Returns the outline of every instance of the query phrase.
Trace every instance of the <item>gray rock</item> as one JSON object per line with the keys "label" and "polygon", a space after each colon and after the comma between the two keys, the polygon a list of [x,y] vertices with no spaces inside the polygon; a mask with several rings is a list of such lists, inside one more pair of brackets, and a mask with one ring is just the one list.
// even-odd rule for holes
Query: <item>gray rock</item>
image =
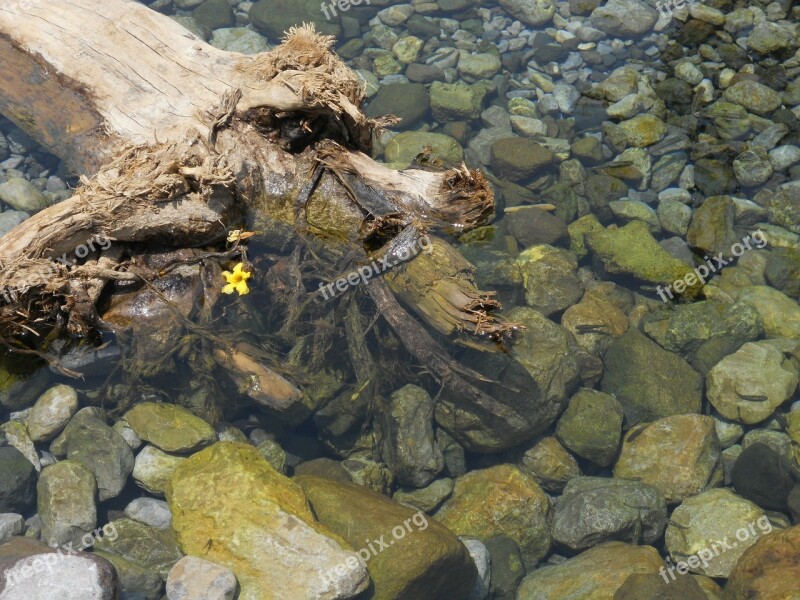
{"label": "gray rock", "polygon": [[165,579],[173,566],[183,555],[178,548],[174,532],[170,529],[164,530],[151,527],[133,520],[123,518],[115,520],[107,525],[113,527],[116,535],[103,537],[97,540],[95,549],[121,557],[143,568],[159,573]]}
{"label": "gray rock", "polygon": [[551,0],[500,0],[500,5],[515,18],[529,25],[543,25],[549,22],[553,17],[556,10],[555,3]]}
{"label": "gray rock", "polygon": [[773,175],[773,168],[766,150],[760,146],[756,146],[751,149],[741,153],[733,160],[733,169],[737,179],[744,187],[752,187],[766,182]]}
{"label": "gray rock", "polygon": [[707,385],[707,397],[721,415],[731,420],[748,424],[758,423],[769,417],[776,408],[791,397],[797,389],[798,381],[798,372],[794,364],[768,342],[751,342],[744,345],[735,353],[724,358],[708,372],[706,379]]}
{"label": "gray rock", "polygon": [[0,581],[0,599],[7,600],[114,600],[118,597],[117,577],[113,567],[104,559],[89,554],[73,555],[53,553],[42,553],[20,559],[11,564],[0,569],[3,577]]}
{"label": "gray rock", "polygon": [[770,150],[768,155],[770,163],[775,171],[780,171],[786,169],[800,161],[800,147],[793,145],[782,145]]}
{"label": "gray rock", "polygon": [[657,11],[641,0],[610,0],[606,4],[595,9],[587,22],[593,27],[610,35],[627,38],[639,36],[652,30],[658,18]]}
{"label": "gray rock", "polygon": [[25,512],[35,503],[37,474],[33,465],[24,455],[15,448],[10,446],[0,446],[0,512]]}
{"label": "gray rock", "polygon": [[63,451],[69,460],[81,462],[95,475],[100,500],[106,500],[117,496],[125,486],[134,466],[133,452],[127,442],[105,422],[105,415],[103,411],[90,407],[78,411],[52,446],[57,450]]}
{"label": "gray rock", "polygon": [[52,202],[43,194],[30,182],[21,178],[11,178],[7,182],[0,184],[0,200],[1,200],[16,210],[31,213],[35,213],[49,206]]}
{"label": "gray rock", "polygon": [[487,539],[484,543],[490,554],[491,566],[490,597],[494,600],[515,600],[516,592],[520,582],[525,575],[525,565],[518,544],[512,539],[504,535],[499,535]]}
{"label": "gray rock", "polygon": [[0,238],[29,217],[27,213],[19,211],[10,210],[0,213]]}
{"label": "gray rock", "polygon": [[393,499],[397,502],[408,505],[421,510],[426,513],[431,513],[437,509],[452,493],[454,485],[453,479],[448,478],[444,478],[435,480],[426,487],[418,489],[400,489],[393,494]]}
{"label": "gray rock", "polygon": [[669,233],[681,236],[685,236],[687,232],[692,215],[692,211],[690,207],[676,200],[664,200],[659,203],[656,213],[662,228]]}
{"label": "gray rock", "polygon": [[95,502],[97,488],[94,476],[88,468],[79,462],[66,460],[44,468],[37,487],[38,499],[38,513],[42,521],[42,541],[53,546],[71,543],[79,549],[82,545],[81,538],[94,530],[97,524],[97,511]]}
{"label": "gray rock", "polygon": [[477,569],[478,575],[475,582],[475,586],[467,598],[467,600],[484,600],[488,597],[490,589],[491,571],[491,560],[489,552],[486,546],[480,540],[469,538],[459,538],[467,549]]}
{"label": "gray rock", "polygon": [[382,449],[383,459],[392,471],[400,483],[417,487],[427,486],[444,468],[444,460],[441,450],[436,443],[432,426],[434,403],[426,391],[414,385],[407,385],[392,394],[380,417],[380,426],[384,442]]}
{"label": "gray rock", "polygon": [[25,520],[22,515],[15,513],[0,513],[0,544],[3,544],[13,536],[22,534],[25,529]]}
{"label": "gray rock", "polygon": [[31,410],[27,420],[27,428],[33,442],[40,442],[52,440],[65,428],[78,409],[78,400],[77,393],[72,387],[65,385],[57,385],[46,391],[37,401]]}
{"label": "gray rock", "polygon": [[235,28],[223,28],[214,30],[211,39],[209,43],[213,46],[222,50],[241,53],[250,55],[268,51],[270,47],[265,38],[251,29],[240,27]]}
{"label": "gray rock", "polygon": [[755,81],[749,80],[744,80],[738,82],[726,89],[723,95],[726,100],[744,107],[749,111],[761,115],[767,114],[772,112],[781,106],[782,102],[781,97],[779,93],[764,85]]}
{"label": "gray rock", "polygon": [[168,600],[232,600],[237,590],[237,581],[233,572],[229,569],[194,556],[185,556],[175,563],[168,575],[166,590]]}
{"label": "gray rock", "polygon": [[165,529],[169,528],[172,518],[172,516],[168,505],[165,501],[151,498],[142,497],[132,501],[126,506],[124,511],[126,516],[130,518],[146,525],[160,529]]}
{"label": "gray rock", "polygon": [[132,473],[134,479],[139,486],[152,494],[163,496],[168,482],[173,472],[186,458],[184,457],[170,455],[151,445],[147,445],[137,455]]}
{"label": "gray rock", "polygon": [[643,202],[631,200],[617,200],[609,202],[609,207],[614,215],[625,223],[635,220],[640,220],[647,223],[652,233],[659,233],[661,229],[660,222],[655,210]]}
{"label": "gray rock", "polygon": [[664,495],[655,487],[636,481],[599,477],[579,477],[570,480],[555,507],[552,529],[554,540],[574,551],[580,551],[605,541],[616,540],[638,543],[651,544],[660,538],[666,525],[667,509]]}

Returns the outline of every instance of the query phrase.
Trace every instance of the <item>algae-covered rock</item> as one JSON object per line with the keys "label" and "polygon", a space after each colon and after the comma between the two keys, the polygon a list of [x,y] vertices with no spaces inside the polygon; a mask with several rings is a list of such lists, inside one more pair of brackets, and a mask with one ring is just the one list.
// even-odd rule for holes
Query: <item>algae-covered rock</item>
{"label": "algae-covered rock", "polygon": [[646,223],[639,221],[633,221],[623,227],[615,229],[611,228],[589,232],[586,236],[587,245],[604,270],[611,275],[630,275],[647,282],[658,284],[670,284],[690,274],[694,275],[692,269],[680,260],[674,258],[653,238]]}
{"label": "algae-covered rock", "polygon": [[668,502],[675,502],[699,493],[718,484],[722,476],[719,463],[720,449],[713,418],[701,415],[676,415],[637,427],[625,437],[620,456],[614,468],[614,476],[624,479],[638,480],[661,490]]}
{"label": "algae-covered rock", "polygon": [[666,124],[660,119],[654,115],[650,114],[641,114],[619,124],[628,145],[636,147],[644,147],[653,145],[662,139],[667,131]]}
{"label": "algae-covered rock", "polygon": [[763,320],[752,304],[741,302],[734,303],[714,301],[702,301],[688,304],[680,304],[671,309],[666,309],[647,317],[643,325],[644,332],[667,350],[679,353],[687,358],[694,368],[703,373],[707,371],[724,357],[738,350],[744,343],[757,340],[763,333]]}
{"label": "algae-covered rock", "polygon": [[214,429],[206,422],[185,409],[176,405],[165,403],[145,402],[137,405],[125,414],[125,420],[141,439],[151,443],[165,452],[188,453],[213,443],[217,438]]}
{"label": "algae-covered rock", "polygon": [[465,598],[471,589],[476,576],[475,567],[464,545],[447,529],[432,519],[361,487],[310,476],[301,476],[294,479],[304,491],[321,523],[347,541],[366,562],[372,581],[372,587],[367,597],[373,600],[438,600],[442,598]]}
{"label": "algae-covered rock", "polygon": [[655,548],[613,541],[601,544],[557,565],[540,568],[525,577],[517,593],[516,600],[614,600],[616,592],[632,574],[657,574],[664,563]]}
{"label": "algae-covered rock", "polygon": [[382,457],[400,483],[417,487],[422,487],[430,483],[444,467],[443,455],[435,440],[433,428],[433,419],[434,403],[430,396],[423,388],[409,384],[392,393],[379,418],[383,441],[382,450]]}
{"label": "algae-covered rock", "polygon": [[419,509],[426,513],[432,513],[451,495],[454,488],[454,481],[449,478],[443,478],[441,479],[436,479],[427,486],[419,489],[401,489],[395,492],[392,497],[397,502]]}
{"label": "algae-covered rock", "polygon": [[177,545],[174,532],[170,529],[161,529],[149,526],[131,519],[124,518],[112,521],[106,527],[113,527],[114,535],[107,535],[97,539],[94,547],[107,553],[119,556],[149,571],[156,571],[162,578],[166,578],[172,566],[183,556]]}
{"label": "algae-covered rock", "polygon": [[434,81],[430,89],[430,102],[434,118],[438,121],[463,120],[477,119],[481,113],[486,92],[485,88],[476,85],[474,86],[461,83],[445,83]]}
{"label": "algae-covered rock", "polygon": [[94,476],[90,470],[79,462],[67,460],[46,467],[42,472],[37,488],[37,509],[42,522],[42,540],[49,545],[60,545],[70,543],[81,549],[83,536],[92,532],[97,524],[96,494],[97,490]]}
{"label": "algae-covered rock", "polygon": [[542,244],[527,249],[520,253],[517,259],[523,280],[526,304],[547,316],[560,312],[578,302],[583,294],[583,284],[577,273],[577,260],[569,251],[551,246]]}
{"label": "algae-covered rock", "polygon": [[99,500],[105,500],[116,497],[125,486],[134,466],[134,458],[131,448],[125,440],[107,424],[105,412],[98,408],[88,407],[77,412],[62,433],[51,445],[55,455],[62,453],[70,460],[82,463],[93,473],[96,480]]}
{"label": "algae-covered rock", "polygon": [[451,137],[443,134],[426,132],[407,131],[396,135],[390,140],[385,149],[385,155],[387,162],[402,168],[407,167],[418,154],[422,153],[425,147],[429,147],[435,157],[443,160],[449,164],[460,164],[464,156],[463,150],[459,143]]}
{"label": "algae-covered rock", "polygon": [[382,86],[371,100],[365,111],[366,115],[373,118],[388,115],[394,115],[400,118],[403,127],[411,127],[417,124],[421,119],[427,115],[430,109],[430,101],[427,88],[422,83],[397,83]]}
{"label": "algae-covered rock", "polygon": [[605,371],[601,385],[602,391],[614,395],[621,404],[629,424],[650,421],[667,416],[701,412],[703,377],[677,354],[667,351],[632,327],[623,335],[612,342],[604,358]]}
{"label": "algae-covered rock", "polygon": [[534,477],[541,487],[548,492],[561,492],[571,479],[580,475],[580,469],[574,457],[553,437],[544,437],[524,453],[520,461],[521,467]]}
{"label": "algae-covered rock", "polygon": [[[231,442],[219,442],[191,456],[176,469],[166,491],[179,546],[185,554],[200,556],[233,570],[242,588],[240,599],[245,600],[293,600],[297,598],[340,599],[350,598],[364,590],[368,582],[366,569],[357,556],[316,520],[300,487],[273,469],[253,446]],[[330,573],[331,577],[322,577],[321,573]]]}
{"label": "algae-covered rock", "polygon": [[599,391],[584,388],[580,390],[571,398],[567,407],[558,422],[555,433],[556,437],[570,450],[576,454],[601,466],[607,466],[612,463],[620,443],[621,430],[624,417],[623,409],[615,397]]}
{"label": "algae-covered rock", "polygon": [[457,479],[453,495],[435,515],[436,520],[458,535],[486,539],[496,535],[506,535],[517,542],[527,561],[538,561],[548,553],[551,543],[549,524],[552,503],[533,477],[513,465],[502,464],[486,469],[473,471]]}

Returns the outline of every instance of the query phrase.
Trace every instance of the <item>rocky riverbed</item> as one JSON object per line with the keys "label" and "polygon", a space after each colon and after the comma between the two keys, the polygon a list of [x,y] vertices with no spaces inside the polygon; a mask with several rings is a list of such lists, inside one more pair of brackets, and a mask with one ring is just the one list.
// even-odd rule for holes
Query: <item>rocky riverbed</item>
{"label": "rocky riverbed", "polygon": [[[197,409],[205,400],[143,389],[136,405],[103,409],[112,392],[30,364],[26,357],[0,355],[0,600],[139,599],[624,600],[667,598],[783,600],[800,596],[800,10],[790,2],[710,0],[672,7],[643,0],[360,1],[278,0],[155,0],[147,3],[219,48],[250,54],[275,46],[287,28],[306,21],[338,39],[336,50],[365,81],[368,116],[395,114],[403,121],[376,140],[376,157],[403,169],[431,150],[435,161],[483,168],[495,187],[499,211],[493,223],[461,237],[459,250],[474,265],[479,286],[498,291],[508,319],[526,326],[514,343],[514,357],[535,391],[523,397],[509,385],[501,399],[531,420],[512,436],[465,399],[438,393],[428,380],[408,377],[381,399],[371,420],[359,394],[343,394],[332,370],[316,386],[314,416],[288,427],[237,396],[235,419],[216,421]],[[76,181],[58,162],[7,120],[0,123],[0,236],[39,210],[68,197]],[[458,359],[499,379],[506,377],[506,361],[467,348]],[[91,358],[98,373],[110,370],[118,357],[97,353]],[[178,334],[170,324],[150,349],[157,364],[163,342]]]}

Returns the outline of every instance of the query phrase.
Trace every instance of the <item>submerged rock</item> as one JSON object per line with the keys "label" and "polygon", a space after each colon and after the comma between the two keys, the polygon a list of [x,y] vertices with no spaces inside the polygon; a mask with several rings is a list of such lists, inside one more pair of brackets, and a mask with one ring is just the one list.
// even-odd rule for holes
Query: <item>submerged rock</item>
{"label": "submerged rock", "polygon": [[149,442],[165,452],[186,453],[193,452],[214,442],[217,438],[216,433],[210,425],[184,408],[173,404],[163,403],[144,402],[137,405],[125,414],[125,420],[137,435],[143,440]]}
{"label": "submerged rock", "polygon": [[613,462],[619,446],[624,415],[621,405],[614,396],[599,391],[584,388],[578,391],[570,400],[556,427],[555,435],[567,448],[579,456],[602,466],[608,466]]}
{"label": "submerged rock", "polygon": [[[421,512],[415,512],[384,497],[361,487],[308,476],[301,476],[295,480],[302,488],[321,523],[358,550],[357,554],[367,565],[372,582],[372,598],[390,600],[403,600],[410,598],[421,600],[438,600],[445,597],[466,598],[476,578],[476,569],[465,546],[447,529]],[[332,575],[331,570],[322,567],[319,574],[324,578]]]}
{"label": "submerged rock", "polygon": [[51,440],[65,428],[78,409],[78,400],[77,393],[72,387],[65,385],[58,385],[49,389],[37,400],[30,413],[27,420],[27,428],[33,442],[41,442]]}
{"label": "submerged rock", "polygon": [[534,571],[525,577],[517,593],[516,600],[585,600],[589,598],[593,600],[614,600],[616,592],[632,574],[657,574],[663,563],[657,551],[649,546],[640,546],[617,542],[607,542],[594,547],[576,556],[557,565],[543,567]]}
{"label": "submerged rock", "polygon": [[194,556],[186,556],[179,560],[170,571],[167,580],[166,592],[168,600],[198,600],[202,599],[217,600],[232,600],[237,590],[237,581],[231,570]]}
{"label": "submerged rock", "polygon": [[34,504],[36,497],[37,473],[32,463],[20,452],[16,448],[8,446],[0,446],[0,513],[17,512],[25,512]]}
{"label": "submerged rock", "polygon": [[183,556],[177,545],[174,532],[170,529],[155,528],[134,520],[125,518],[112,521],[109,525],[113,527],[114,535],[107,535],[97,540],[94,547],[106,553],[118,556],[148,571],[157,573],[164,579],[174,564]]}
{"label": "submerged rock", "polygon": [[420,387],[409,384],[394,392],[379,416],[383,440],[382,453],[383,459],[392,471],[399,483],[419,487],[429,484],[444,468],[444,459],[442,453],[435,440],[433,428],[434,403],[426,391]]}
{"label": "submerged rock", "polygon": [[757,542],[745,551],[732,570],[726,586],[726,596],[732,598],[745,598],[757,600],[777,600],[796,596],[800,579],[800,561],[798,561],[798,548],[800,548],[800,524],[780,531],[775,531],[759,538]]}
{"label": "submerged rock", "polygon": [[637,481],[629,481],[613,478],[589,477],[576,477],[570,481],[556,504],[552,526],[553,537],[556,542],[576,551],[584,550],[602,542],[614,540],[635,543],[653,544],[662,536],[667,520],[667,508],[664,496],[657,488]]}
{"label": "submerged rock", "polygon": [[677,354],[667,351],[635,329],[630,329],[624,335],[613,341],[604,358],[606,368],[601,385],[603,391],[615,396],[620,403],[630,424],[652,421],[663,417],[692,413],[701,413],[703,378]]}
{"label": "submerged rock", "polygon": [[[252,446],[230,442],[220,442],[187,458],[176,470],[170,481],[166,494],[173,517],[173,526],[180,548],[187,554],[200,556],[233,570],[241,586],[241,600],[291,600],[298,597],[335,600],[349,598],[364,590],[368,581],[367,570],[355,554],[326,528],[317,522],[300,487],[274,470]],[[324,571],[330,577],[320,577]]]}
{"label": "submerged rock", "polygon": [[741,451],[733,465],[731,473],[731,483],[738,494],[765,509],[786,512],[788,497],[796,483],[800,483],[800,477],[793,476],[793,468],[790,461],[784,454],[780,454],[768,446],[762,443],[756,443]]}
{"label": "submerged rock", "polygon": [[94,476],[88,468],[79,462],[66,460],[47,467],[42,472],[37,488],[37,503],[38,513],[42,521],[42,541],[53,546],[71,543],[76,548],[83,548],[82,538],[87,535],[92,539],[92,533],[97,524],[97,514],[96,501],[97,487]]}
{"label": "submerged rock", "polygon": [[637,480],[660,489],[669,503],[674,503],[718,484],[723,476],[719,465],[720,449],[713,418],[700,415],[677,415],[658,420],[650,424],[637,427],[626,435],[620,456],[614,468],[614,477]]}
{"label": "submerged rock", "polygon": [[708,399],[723,417],[746,424],[758,423],[769,417],[775,409],[794,395],[798,385],[798,368],[778,350],[767,342],[751,342],[744,345],[735,353],[725,357],[710,370],[706,377]]}
{"label": "submerged rock", "polygon": [[522,468],[532,475],[544,490],[551,492],[560,492],[571,479],[580,475],[580,469],[577,462],[555,437],[545,437],[524,453],[520,461]]}
{"label": "submerged rock", "polygon": [[[762,535],[772,531],[772,526],[763,511],[758,506],[726,489],[713,489],[686,499],[672,512],[665,536],[665,544],[674,562],[687,561],[690,571],[713,577],[727,578],[741,554]],[[701,559],[700,563],[687,560],[694,555]],[[730,547],[723,545],[721,541],[727,542]],[[717,544],[710,547],[715,539]]]}
{"label": "submerged rock", "polygon": [[473,471],[457,479],[453,495],[435,515],[436,520],[458,535],[473,537],[483,540],[496,535],[507,535],[518,543],[525,559],[532,562],[540,560],[548,553],[551,543],[549,528],[551,504],[549,499],[532,476],[512,465],[504,464],[486,469]]}
{"label": "submerged rock", "polygon": [[522,276],[525,293],[525,303],[548,317],[562,311],[578,302],[583,294],[583,285],[577,274],[577,262],[572,254],[566,250],[546,245],[538,245],[529,248],[520,253],[517,259]]}

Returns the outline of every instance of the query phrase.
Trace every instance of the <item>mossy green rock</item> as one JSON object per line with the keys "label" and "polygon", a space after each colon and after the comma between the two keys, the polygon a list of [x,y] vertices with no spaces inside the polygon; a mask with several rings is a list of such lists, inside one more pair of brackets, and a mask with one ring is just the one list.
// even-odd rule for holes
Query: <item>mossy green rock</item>
{"label": "mossy green rock", "polygon": [[650,114],[641,114],[619,124],[628,145],[636,147],[644,147],[652,145],[661,140],[666,133],[667,129],[666,125],[662,120],[655,116]]}
{"label": "mossy green rock", "polygon": [[106,535],[97,539],[95,547],[108,553],[117,555],[145,569],[157,572],[165,579],[171,568],[183,555],[177,546],[175,535],[171,529],[160,529],[152,527],[131,519],[124,518],[110,522],[117,535]]}
{"label": "mossy green rock", "polygon": [[[647,282],[658,284],[670,284],[688,274],[693,272],[691,268],[681,261],[672,257],[653,237],[647,224],[641,221],[634,221],[621,228],[609,228],[588,233],[586,237],[587,246],[606,272],[613,275],[630,275]],[[686,293],[690,295],[697,288],[689,288]]]}
{"label": "mossy green rock", "polygon": [[459,143],[451,137],[443,134],[435,133],[408,131],[399,134],[393,137],[386,146],[385,151],[386,161],[401,168],[408,166],[417,155],[422,152],[425,146],[429,146],[436,157],[452,164],[458,164],[463,160],[464,154],[463,149]]}
{"label": "mossy green rock", "polygon": [[532,307],[548,317],[562,311],[578,302],[584,291],[583,284],[577,273],[577,260],[568,250],[544,244],[540,244],[529,248],[520,253],[517,260],[523,279],[526,305]]}
{"label": "mossy green rock", "polygon": [[175,470],[166,491],[166,498],[173,516],[172,526],[177,536],[179,547],[187,554],[199,556],[233,570],[241,586],[240,600],[277,600],[286,598],[345,599],[356,595],[366,588],[368,581],[367,570],[352,551],[331,532],[316,521],[302,489],[295,483],[277,472],[252,446],[233,442],[220,442],[191,456]]}
{"label": "mossy green rock", "polygon": [[473,471],[457,479],[453,494],[434,517],[457,535],[486,539],[499,535],[506,535],[517,542],[526,560],[534,562],[543,558],[549,551],[551,544],[549,523],[552,506],[550,500],[533,477],[517,467],[509,464],[502,464],[486,469]]}
{"label": "mossy green rock", "polygon": [[557,438],[570,450],[579,456],[602,466],[611,465],[619,446],[624,414],[619,401],[614,397],[599,391],[584,388],[580,390],[571,398],[567,407],[558,422],[555,433]]}
{"label": "mossy green rock", "polygon": [[491,147],[491,164],[492,168],[498,176],[518,181],[530,178],[553,163],[554,155],[548,148],[528,138],[503,138],[494,142]]}
{"label": "mossy green rock", "polygon": [[317,32],[326,35],[340,36],[341,26],[338,18],[334,18],[329,21],[325,19],[318,0],[259,0],[250,9],[249,16],[253,25],[257,30],[266,35],[274,42],[280,40],[291,27],[300,26],[306,23],[314,23]]}
{"label": "mossy green rock", "polygon": [[[366,559],[373,586],[366,597],[372,600],[438,600],[442,598],[466,598],[475,580],[476,570],[467,550],[453,534],[434,520],[362,487],[311,476],[299,476],[295,480],[305,492],[320,522],[341,536]],[[382,540],[389,547],[383,548],[372,540]],[[376,552],[371,552],[370,543]]]}
{"label": "mossy green rock", "polygon": [[164,403],[145,402],[137,405],[126,413],[125,418],[129,425],[142,440],[147,441],[166,452],[190,452],[206,446],[214,442],[217,438],[214,429],[206,422],[180,406]]}
{"label": "mossy green rock", "polygon": [[434,81],[430,89],[430,100],[434,118],[438,121],[463,120],[470,120],[477,119],[481,113],[486,92],[485,88],[459,83],[445,83]]}
{"label": "mossy green rock", "polygon": [[680,304],[671,309],[665,309],[647,317],[642,326],[645,333],[669,351],[678,353],[685,357],[693,367],[702,373],[706,372],[723,358],[739,349],[744,343],[757,340],[764,333],[763,320],[755,308],[750,304],[742,302],[733,303],[716,301],[703,301],[687,304]]}
{"label": "mossy green rock", "polygon": [[703,383],[702,376],[678,355],[665,350],[634,328],[630,328],[626,333],[612,342],[604,358],[605,370],[601,385],[602,391],[614,395],[621,404],[629,424],[646,422],[668,416],[701,412]]}

